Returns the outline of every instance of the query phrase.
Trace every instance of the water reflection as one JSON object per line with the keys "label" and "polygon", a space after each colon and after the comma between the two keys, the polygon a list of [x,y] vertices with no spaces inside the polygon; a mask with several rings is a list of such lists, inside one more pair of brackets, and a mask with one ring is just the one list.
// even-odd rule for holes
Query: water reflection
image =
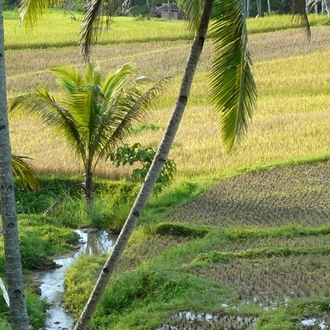
{"label": "water reflection", "polygon": [[81,230],[76,231],[81,237],[80,241],[85,243],[84,244],[79,251],[81,255],[82,254],[91,254],[95,255],[105,253],[111,251],[114,243],[116,241],[117,235],[111,234],[105,231],[90,231],[86,233]]}
{"label": "water reflection", "polygon": [[54,260],[56,264],[60,265],[62,267],[44,272],[41,278],[41,283],[40,287],[41,293],[41,297],[47,301],[51,306],[47,311],[46,327],[44,328],[48,330],[59,330],[72,329],[74,320],[64,309],[61,304],[64,296],[64,277],[68,268],[75,263],[78,258],[83,254],[95,255],[110,252],[113,248],[113,246],[117,238],[117,235],[110,234],[105,231],[92,230],[75,230],[80,236],[80,240],[81,248],[71,255],[60,258]]}

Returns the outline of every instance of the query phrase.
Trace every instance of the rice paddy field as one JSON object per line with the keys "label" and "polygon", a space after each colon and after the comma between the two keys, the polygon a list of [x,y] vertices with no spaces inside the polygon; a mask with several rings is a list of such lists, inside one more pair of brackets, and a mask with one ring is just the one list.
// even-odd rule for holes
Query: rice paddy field
{"label": "rice paddy field", "polygon": [[[247,134],[229,155],[222,146],[217,116],[208,102],[207,70],[212,56],[212,44],[208,42],[198,69],[190,100],[179,132],[170,155],[176,162],[178,171],[172,187],[158,198],[152,200],[116,272],[115,281],[110,284],[93,323],[93,329],[134,329],[293,329],[329,329],[330,295],[330,223],[330,123],[330,27],[325,24],[328,18],[312,16],[312,39],[308,43],[304,29],[294,29],[289,17],[270,17],[249,20],[250,46],[254,64],[253,70],[259,93],[258,104]],[[145,122],[140,124],[125,142],[157,147],[174,104],[191,40],[182,22],[141,21],[130,18],[116,18],[111,26],[100,38],[100,44],[92,48],[92,60],[99,62],[105,73],[127,62],[134,63],[138,74],[146,76],[155,81],[165,76],[172,76],[173,81]],[[36,86],[46,86],[56,94],[58,90],[49,68],[68,64],[82,67],[77,38],[79,21],[71,21],[69,15],[62,14],[60,21],[68,32],[58,35],[59,28],[47,26],[48,35],[45,40],[40,39],[41,27],[21,29],[14,17],[7,14],[7,86],[9,98],[27,92]],[[61,139],[56,136],[36,118],[20,113],[10,113],[10,122],[13,153],[31,157],[39,173],[61,175],[82,175],[82,168]],[[66,280],[67,289],[66,306],[78,314],[83,305],[87,289],[94,280],[92,269],[98,269],[103,260],[90,260],[86,257],[70,270]],[[108,179],[128,178],[129,168],[116,168],[105,162],[100,165],[97,174]],[[195,197],[174,207],[175,190],[191,191]],[[88,274],[81,274],[85,263],[90,263]],[[157,203],[163,207],[155,216]]]}

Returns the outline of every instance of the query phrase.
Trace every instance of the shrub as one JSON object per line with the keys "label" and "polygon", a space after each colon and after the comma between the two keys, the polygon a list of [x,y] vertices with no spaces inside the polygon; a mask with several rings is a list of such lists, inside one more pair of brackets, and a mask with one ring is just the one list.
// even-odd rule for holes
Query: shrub
{"label": "shrub", "polygon": [[[139,168],[135,168],[132,173],[133,179],[139,181],[143,182],[148,172],[156,153],[157,152],[150,147],[142,149],[140,143],[135,143],[134,145],[130,146],[126,144],[117,148],[116,152],[110,153],[109,157],[113,164],[117,166],[129,164],[131,166],[138,163],[142,166]],[[157,180],[155,188],[154,188],[156,193],[160,193],[170,182],[173,177],[176,170],[176,165],[173,159],[166,159],[161,172]]]}

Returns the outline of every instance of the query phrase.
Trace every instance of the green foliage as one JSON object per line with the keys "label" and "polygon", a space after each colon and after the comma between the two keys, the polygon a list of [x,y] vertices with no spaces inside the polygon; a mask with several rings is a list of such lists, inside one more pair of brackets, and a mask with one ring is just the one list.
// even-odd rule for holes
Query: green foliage
{"label": "green foliage", "polygon": [[[47,305],[45,301],[42,300],[38,294],[32,293],[28,287],[25,291],[25,295],[30,324],[32,325],[34,329],[39,329],[43,327],[46,314],[46,309]],[[0,330],[9,330],[13,328],[10,325],[9,315],[9,311],[7,306],[2,296],[0,291]]]}
{"label": "green foliage", "polygon": [[4,10],[12,10],[16,8],[19,4],[19,2],[15,0],[4,0],[3,2],[3,6]]}
{"label": "green foliage", "polygon": [[98,197],[106,199],[108,203],[115,205],[119,205],[124,204],[128,202],[133,202],[140,188],[140,185],[136,183],[124,180],[118,181],[105,180],[97,179],[95,183],[95,192]]}
{"label": "green foliage", "polygon": [[[91,226],[93,221],[92,217],[88,217],[86,210],[86,203],[82,196],[78,197],[74,196],[69,196],[61,200],[61,202],[57,204],[52,213],[52,216],[56,218],[59,224],[71,228],[77,228],[85,226]],[[91,214],[93,214],[94,206],[91,206]]]}
{"label": "green foliage", "polygon": [[[71,228],[91,227],[95,227],[101,229],[113,229],[113,224],[120,231],[121,226],[118,228],[118,223],[114,224],[112,220],[116,218],[113,203],[102,198],[96,198],[92,204],[88,206],[88,212],[86,212],[86,203],[82,197],[68,197],[62,200],[56,207],[52,214],[57,220],[61,225]],[[118,207],[119,211],[121,209]]]}
{"label": "green foliage", "polygon": [[228,150],[232,149],[234,142],[240,138],[242,134],[246,131],[254,109],[256,105],[257,93],[256,85],[251,70],[251,57],[248,45],[246,21],[243,12],[243,5],[241,0],[233,0],[231,1],[221,1],[215,6],[215,11],[213,19],[213,23],[210,28],[213,44],[213,60],[210,73],[211,80],[210,84],[211,88],[211,101],[218,113],[221,114],[220,122],[223,140]]}
{"label": "green foliage", "polygon": [[167,223],[163,223],[163,222],[156,225],[156,229],[155,230],[156,234],[163,235],[168,235],[184,237],[199,238],[201,238],[205,236],[209,231],[209,230],[196,227],[197,228],[195,228],[188,224]]}
{"label": "green foliage", "polygon": [[330,225],[325,224],[325,225],[317,227],[311,227],[303,226],[292,224],[279,227],[274,227],[262,228],[258,227],[242,228],[237,228],[233,227],[229,228],[224,228],[220,230],[221,236],[231,240],[236,241],[242,239],[249,239],[251,240],[263,238],[278,237],[297,237],[325,235],[330,234]]}
{"label": "green foliage", "polygon": [[52,214],[60,224],[71,228],[88,227],[96,227],[102,229],[107,229],[116,232],[120,231],[126,219],[131,207],[133,201],[137,193],[138,185],[128,182],[123,181],[119,182],[107,182],[97,181],[95,186],[96,190],[96,197],[94,201],[89,207],[88,212],[86,212],[86,204],[82,197],[74,196],[63,199],[56,207]]}
{"label": "green foliage", "polygon": [[[128,164],[132,166],[138,163],[143,167],[133,169],[132,174],[133,180],[143,181],[147,174],[154,158],[156,154],[156,152],[153,148],[149,147],[142,149],[140,143],[135,143],[134,145],[130,146],[126,144],[117,148],[116,151],[109,154],[109,157],[113,164],[114,164],[118,167]],[[173,159],[166,159],[161,172],[157,180],[155,188],[155,192],[160,193],[169,184],[171,179],[173,179],[174,174],[176,171],[176,165]]]}
{"label": "green foliage", "polygon": [[[31,213],[39,214],[45,212],[56,200],[60,196],[67,190],[72,186],[78,184],[83,180],[76,178],[67,178],[56,176],[49,175],[51,176],[41,176],[39,179],[41,189],[38,191],[26,190],[19,187],[15,186],[15,193],[17,204],[17,212],[26,214]],[[81,196],[83,191],[75,190],[70,192],[70,196]]]}
{"label": "green foliage", "polygon": [[24,268],[29,269],[36,269],[51,265],[53,262],[51,256],[56,254],[70,251],[73,247],[73,240],[78,241],[78,236],[73,232],[70,229],[58,228],[50,226],[44,226],[41,228],[25,228],[20,230],[20,244],[22,263]]}
{"label": "green foliage", "polygon": [[3,330],[12,330],[12,328],[8,320],[3,317],[5,316],[1,315],[0,316],[0,328]]}
{"label": "green foliage", "polygon": [[149,202],[147,206],[142,219],[147,220],[153,222],[157,219],[162,216],[171,209],[182,204],[187,203],[194,200],[200,194],[205,191],[206,187],[210,185],[210,181],[199,178],[198,183],[193,180],[186,180],[176,181],[171,185],[161,194],[161,198],[152,198]]}
{"label": "green foliage", "polygon": [[12,155],[12,164],[13,176],[17,185],[26,189],[39,190],[40,186],[38,181],[36,177],[35,170],[28,162],[29,158],[20,156]]}
{"label": "green foliage", "polygon": [[[19,218],[19,235],[22,264],[25,269],[35,269],[47,267],[53,264],[52,257],[56,254],[68,252],[72,249],[74,245],[78,240],[78,235],[70,229],[61,227],[55,218],[36,215],[21,215]],[[5,262],[3,246],[3,238],[0,239],[0,274],[5,274]]]}
{"label": "green foliage", "polygon": [[144,131],[157,131],[161,129],[161,127],[153,124],[151,123],[145,123],[138,125],[132,129],[131,135],[132,134],[137,134]]}
{"label": "green foliage", "polygon": [[94,283],[105,260],[105,255],[90,256],[92,255],[82,255],[73,266],[69,268],[65,275],[65,285],[66,289],[65,302],[66,307],[74,311],[82,310],[95,283]]}
{"label": "green foliage", "polygon": [[114,232],[120,233],[120,231],[122,228],[132,207],[132,203],[128,202],[121,204],[115,203],[112,207],[111,213],[109,215],[110,219],[107,226],[108,229]]}
{"label": "green foliage", "polygon": [[30,324],[36,329],[40,329],[44,327],[44,323],[46,316],[46,309],[47,305],[46,302],[41,299],[40,300],[40,296],[27,290],[26,289],[25,295],[26,299],[27,309],[29,317]]}
{"label": "green foliage", "polygon": [[20,237],[20,247],[23,267],[27,269],[41,268],[52,264],[52,257],[56,254],[70,251],[78,240],[78,235],[70,229],[61,227],[59,225],[55,219],[47,217],[33,215],[35,216],[21,216],[19,219],[19,225],[20,229],[19,233]]}
{"label": "green foliage", "polygon": [[87,227],[96,227],[102,229],[108,229],[117,232],[121,229],[126,219],[132,204],[141,185],[132,182],[124,181],[112,181],[97,179],[94,184],[96,199],[89,209],[88,215],[86,212],[86,204],[84,200],[83,193],[81,189],[72,190],[63,198],[58,202],[51,213],[51,217],[45,216],[34,215],[34,213],[43,213],[66,191],[71,187],[80,184],[79,179],[73,178],[69,179],[61,177],[52,176],[48,177],[42,177],[40,181],[42,187],[40,191],[28,191],[15,187],[16,191],[17,205],[19,212],[25,214],[20,217],[20,223],[25,226],[34,226],[51,225],[62,226],[72,228]]}

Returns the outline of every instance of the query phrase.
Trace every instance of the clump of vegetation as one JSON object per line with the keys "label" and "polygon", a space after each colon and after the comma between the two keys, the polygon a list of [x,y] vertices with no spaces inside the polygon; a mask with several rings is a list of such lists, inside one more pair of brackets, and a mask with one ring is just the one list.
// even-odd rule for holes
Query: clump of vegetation
{"label": "clump of vegetation", "polygon": [[[132,178],[141,182],[143,182],[146,177],[153,160],[156,154],[156,152],[152,147],[142,148],[140,143],[136,142],[134,145],[130,146],[126,144],[117,148],[116,151],[109,154],[109,158],[116,167],[127,165],[127,164],[131,166],[138,164],[141,167],[134,168],[132,172]],[[166,159],[163,166],[162,170],[157,180],[154,190],[157,194],[158,193],[162,192],[165,187],[169,185],[170,182],[173,178],[176,171],[176,165],[174,159]]]}
{"label": "clump of vegetation", "polygon": [[157,223],[155,230],[156,234],[161,235],[167,235],[183,237],[197,238],[201,238],[205,236],[209,231],[208,229],[199,228],[195,228],[187,224],[186,225],[182,224],[172,223],[159,223],[158,225]]}

